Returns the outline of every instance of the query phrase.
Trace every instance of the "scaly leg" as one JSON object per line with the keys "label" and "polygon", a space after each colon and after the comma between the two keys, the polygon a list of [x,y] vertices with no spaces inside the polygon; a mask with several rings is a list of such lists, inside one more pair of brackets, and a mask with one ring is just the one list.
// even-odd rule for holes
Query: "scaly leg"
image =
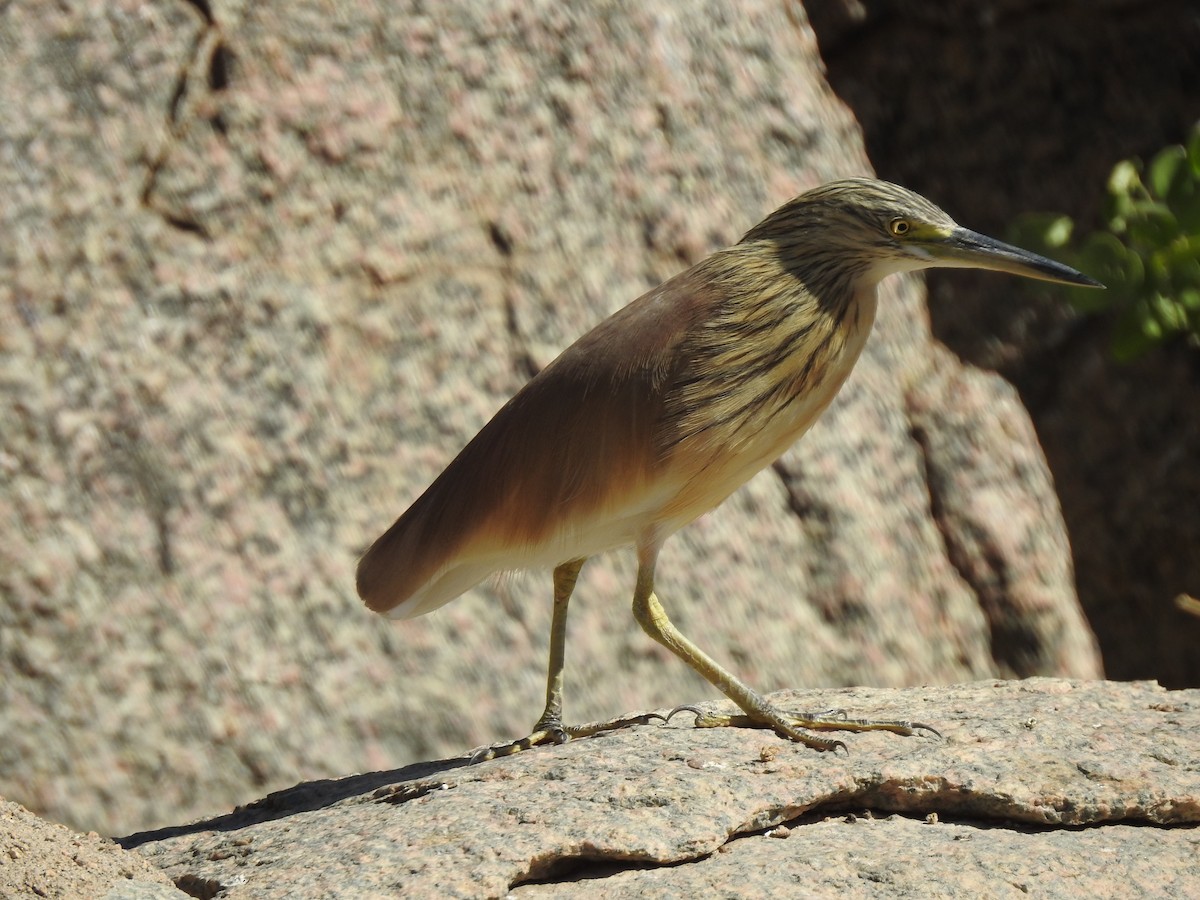
{"label": "scaly leg", "polygon": [[788,714],[776,708],[746,684],[720,665],[682,634],[669,619],[654,592],[653,584],[657,550],[639,549],[639,570],[633,603],[633,616],[650,637],[669,649],[741,708],[746,716],[724,716],[705,714],[692,707],[679,707],[671,713],[686,710],[697,713],[697,727],[746,726],[771,728],[781,735],[818,750],[846,749],[843,742],[813,734],[806,730],[840,730],[854,732],[881,730],[909,736],[922,730],[938,734],[931,726],[905,721],[877,721],[846,718],[835,711],[831,714]]}
{"label": "scaly leg", "polygon": [[655,719],[663,720],[662,716],[650,714],[604,723],[596,723],[574,726],[563,726],[562,717],[563,676],[565,660],[566,625],[568,605],[584,560],[578,559],[560,565],[554,571],[554,599],[550,640],[545,708],[529,735],[513,742],[483,749],[474,754],[471,761],[478,762],[509,755],[541,745],[564,743],[573,738],[584,737],[637,724],[644,724]]}

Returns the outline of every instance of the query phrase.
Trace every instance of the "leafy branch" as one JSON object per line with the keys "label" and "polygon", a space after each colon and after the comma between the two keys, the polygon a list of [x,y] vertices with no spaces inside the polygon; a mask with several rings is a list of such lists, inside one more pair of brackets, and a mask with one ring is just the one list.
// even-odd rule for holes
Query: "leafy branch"
{"label": "leafy branch", "polygon": [[1048,213],[1021,216],[1012,228],[1013,241],[1057,257],[1105,283],[1109,290],[1103,292],[1065,287],[1059,288],[1075,308],[1083,313],[1113,315],[1113,355],[1122,362],[1135,359],[1153,346],[1180,335],[1193,346],[1200,347],[1200,126],[1184,145],[1166,146],[1145,166],[1139,159],[1118,162],[1108,179],[1105,212],[1106,228],[1089,234],[1078,242],[1073,241],[1074,221],[1067,215]]}

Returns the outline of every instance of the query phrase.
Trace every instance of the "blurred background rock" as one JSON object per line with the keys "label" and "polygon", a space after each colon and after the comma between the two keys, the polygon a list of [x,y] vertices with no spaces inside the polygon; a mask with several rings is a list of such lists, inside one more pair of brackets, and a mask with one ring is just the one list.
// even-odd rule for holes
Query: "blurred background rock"
{"label": "blurred background rock", "polygon": [[[975,4],[712,2],[685,11],[673,3],[442,3],[434,16],[418,4],[98,2],[54,5],[10,2],[0,33],[0,626],[0,794],[67,824],[116,834],[212,813],[295,781],[401,765],[525,733],[541,706],[550,600],[546,576],[517,576],[474,591],[430,617],[394,624],[367,614],[353,593],[354,560],[520,384],[590,324],[741,233],[792,194],[836,176],[876,171],[925,193],[970,227],[1001,234],[1009,217],[1036,205],[1086,218],[1112,161],[1180,137],[1199,114],[1195,12],[1185,3]],[[1101,327],[1024,298],[1015,282],[956,273],[931,280],[933,336],[919,279],[890,282],[867,356],[827,418],[777,465],[669,544],[659,569],[663,597],[680,625],[759,687],[944,682],[1035,674],[1140,677],[1196,685],[1195,622],[1172,610],[1171,597],[1198,584],[1196,504],[1196,358],[1174,347],[1125,369],[1108,361]],[[566,717],[579,721],[715,695],[643,634],[629,615],[633,559],[615,553],[585,567],[570,627]],[[1076,600],[1069,534],[1082,598],[1104,658]]]}

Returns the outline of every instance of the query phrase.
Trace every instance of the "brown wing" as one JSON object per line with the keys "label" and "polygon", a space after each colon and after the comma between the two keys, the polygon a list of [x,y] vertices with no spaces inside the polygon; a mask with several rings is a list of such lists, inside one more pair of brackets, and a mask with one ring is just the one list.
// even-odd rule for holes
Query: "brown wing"
{"label": "brown wing", "polygon": [[405,617],[420,614],[442,605],[496,571],[546,563],[538,554],[550,541],[562,557],[548,562],[553,565],[595,550],[571,545],[571,534],[586,531],[585,523],[654,479],[666,462],[664,454],[673,441],[663,433],[665,395],[686,362],[678,351],[693,327],[706,316],[716,298],[699,264],[634,301],[584,335],[521,389],[487,424],[413,505],[377,540],[358,563],[357,590],[372,610]]}

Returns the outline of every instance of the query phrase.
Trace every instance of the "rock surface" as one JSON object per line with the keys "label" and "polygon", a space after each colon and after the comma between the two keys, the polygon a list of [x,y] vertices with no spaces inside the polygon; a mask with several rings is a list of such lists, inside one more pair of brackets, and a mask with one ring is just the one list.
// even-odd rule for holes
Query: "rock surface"
{"label": "rock surface", "polygon": [[471,766],[458,759],[297,786],[218,818],[121,839],[197,897],[368,896],[541,897],[570,896],[847,896],[955,896],[1122,897],[1134,883],[1140,896],[1192,897],[1200,887],[1200,691],[1169,692],[1149,683],[1078,682],[1042,678],[938,688],[788,692],[774,698],[796,709],[843,706],[853,715],[920,718],[938,726],[944,738],[904,738],[880,733],[846,736],[849,754],[819,754],[764,732],[649,725]]}
{"label": "rock surface", "polygon": [[165,874],[134,854],[123,850],[109,840],[92,833],[84,835],[37,817],[21,806],[0,797],[0,899],[9,900],[20,898],[48,898],[52,900],[168,900],[186,897]]}
{"label": "rock surface", "polygon": [[[757,0],[689,7],[658,3],[441,3],[433,20],[415,4],[332,6],[324,2],[47,4],[7,3],[0,35],[0,178],[0,434],[0,792],[51,818],[111,833],[182,820],[288,783],[447,755],[454,749],[525,732],[539,712],[550,607],[546,576],[489,584],[428,618],[393,626],[366,613],[352,591],[355,558],[524,380],[590,324],[744,230],[790,195],[834,176],[870,171],[854,121],[824,83],[813,37],[800,6]],[[1066,536],[1038,446],[1012,391],[997,377],[965,368],[930,340],[918,281],[898,278],[885,288],[876,336],[838,403],[804,442],[725,505],[667,545],[658,574],[663,600],[686,632],[756,685],[953,682],[999,675],[1098,675],[1100,664],[1074,595]],[[633,564],[619,553],[585,567],[570,628],[566,715],[580,721],[693,696],[707,687],[641,633],[628,613]]]}

